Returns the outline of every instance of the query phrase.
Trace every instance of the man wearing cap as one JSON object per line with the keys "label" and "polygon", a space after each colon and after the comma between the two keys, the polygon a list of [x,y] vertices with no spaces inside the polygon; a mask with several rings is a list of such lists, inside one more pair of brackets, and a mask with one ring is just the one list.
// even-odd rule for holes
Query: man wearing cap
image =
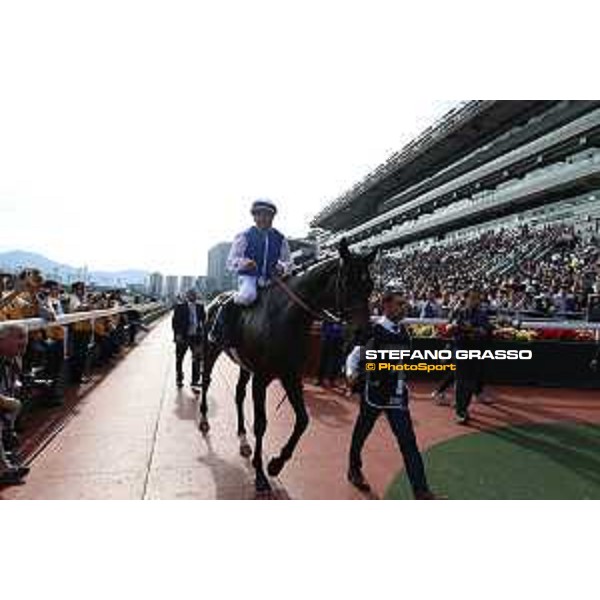
{"label": "man wearing cap", "polygon": [[232,334],[240,306],[249,306],[256,300],[259,288],[267,287],[274,276],[288,274],[292,264],[289,245],[284,235],[272,226],[273,220],[277,210],[273,202],[265,199],[259,199],[252,203],[251,211],[255,225],[237,235],[234,240],[227,261],[228,270],[238,273],[239,288],[232,299],[222,306],[210,336],[212,342],[221,342],[226,346],[235,346]]}

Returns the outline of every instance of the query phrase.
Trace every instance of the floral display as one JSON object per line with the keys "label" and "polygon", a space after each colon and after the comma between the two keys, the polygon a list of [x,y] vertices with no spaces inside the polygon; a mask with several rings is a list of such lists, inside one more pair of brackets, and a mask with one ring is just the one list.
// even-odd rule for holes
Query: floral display
{"label": "floral display", "polygon": [[[525,342],[538,341],[574,341],[591,342],[595,341],[595,334],[593,330],[585,329],[565,329],[553,327],[548,327],[532,329],[521,329],[513,327],[498,327],[494,328],[492,336],[494,340]],[[451,327],[447,324],[436,325],[426,324],[409,325],[410,334],[415,338],[438,339],[452,339]]]}

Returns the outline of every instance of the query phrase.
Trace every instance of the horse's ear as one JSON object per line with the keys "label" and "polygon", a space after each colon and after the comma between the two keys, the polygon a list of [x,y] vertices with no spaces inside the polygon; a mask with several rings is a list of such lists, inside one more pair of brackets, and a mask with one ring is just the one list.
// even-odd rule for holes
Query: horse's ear
{"label": "horse's ear", "polygon": [[339,247],[339,251],[341,259],[346,262],[350,260],[351,256],[351,255],[348,244],[348,243],[345,237],[340,240]]}

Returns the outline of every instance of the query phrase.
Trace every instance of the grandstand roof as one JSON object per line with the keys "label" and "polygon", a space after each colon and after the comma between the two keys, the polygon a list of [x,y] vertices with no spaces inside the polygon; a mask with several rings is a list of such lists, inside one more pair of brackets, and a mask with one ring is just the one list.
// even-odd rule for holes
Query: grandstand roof
{"label": "grandstand roof", "polygon": [[478,146],[501,134],[522,120],[526,120],[550,107],[555,101],[486,101],[466,101],[447,113],[438,121],[341,196],[330,203],[312,219],[311,226],[337,231],[351,227],[377,214],[379,205],[391,196],[429,176],[471,152]]}

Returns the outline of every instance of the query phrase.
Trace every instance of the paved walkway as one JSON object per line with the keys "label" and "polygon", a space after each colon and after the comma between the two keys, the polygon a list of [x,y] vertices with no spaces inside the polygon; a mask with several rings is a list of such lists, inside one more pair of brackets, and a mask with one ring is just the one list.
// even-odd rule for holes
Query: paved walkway
{"label": "paved walkway", "polygon": [[[195,427],[196,398],[188,388],[179,391],[175,388],[174,361],[169,318],[161,321],[143,341],[79,402],[63,428],[33,461],[31,473],[25,485],[7,488],[0,492],[0,499],[254,499],[253,471],[249,460],[239,456],[233,395],[238,369],[224,357],[219,361],[210,395],[210,434],[204,438]],[[363,498],[345,480],[347,451],[358,401],[306,384],[306,397],[311,423],[294,457],[275,483],[275,497],[303,499],[344,499]],[[420,384],[413,389],[412,409],[421,448],[476,429],[485,429],[515,423],[564,420],[600,421],[600,399],[596,390],[570,391],[554,389],[497,387],[493,390],[496,400],[494,406],[475,406],[472,428],[455,426],[450,408],[434,406],[429,398],[432,385]],[[365,448],[365,471],[375,490],[374,497],[382,496],[387,486],[403,465],[385,420],[381,419]],[[269,391],[269,421],[266,440],[266,458],[277,453],[291,431],[294,416],[287,401],[276,410],[283,393],[278,385],[273,383]],[[248,425],[251,432],[251,401],[248,397],[246,410]]]}

